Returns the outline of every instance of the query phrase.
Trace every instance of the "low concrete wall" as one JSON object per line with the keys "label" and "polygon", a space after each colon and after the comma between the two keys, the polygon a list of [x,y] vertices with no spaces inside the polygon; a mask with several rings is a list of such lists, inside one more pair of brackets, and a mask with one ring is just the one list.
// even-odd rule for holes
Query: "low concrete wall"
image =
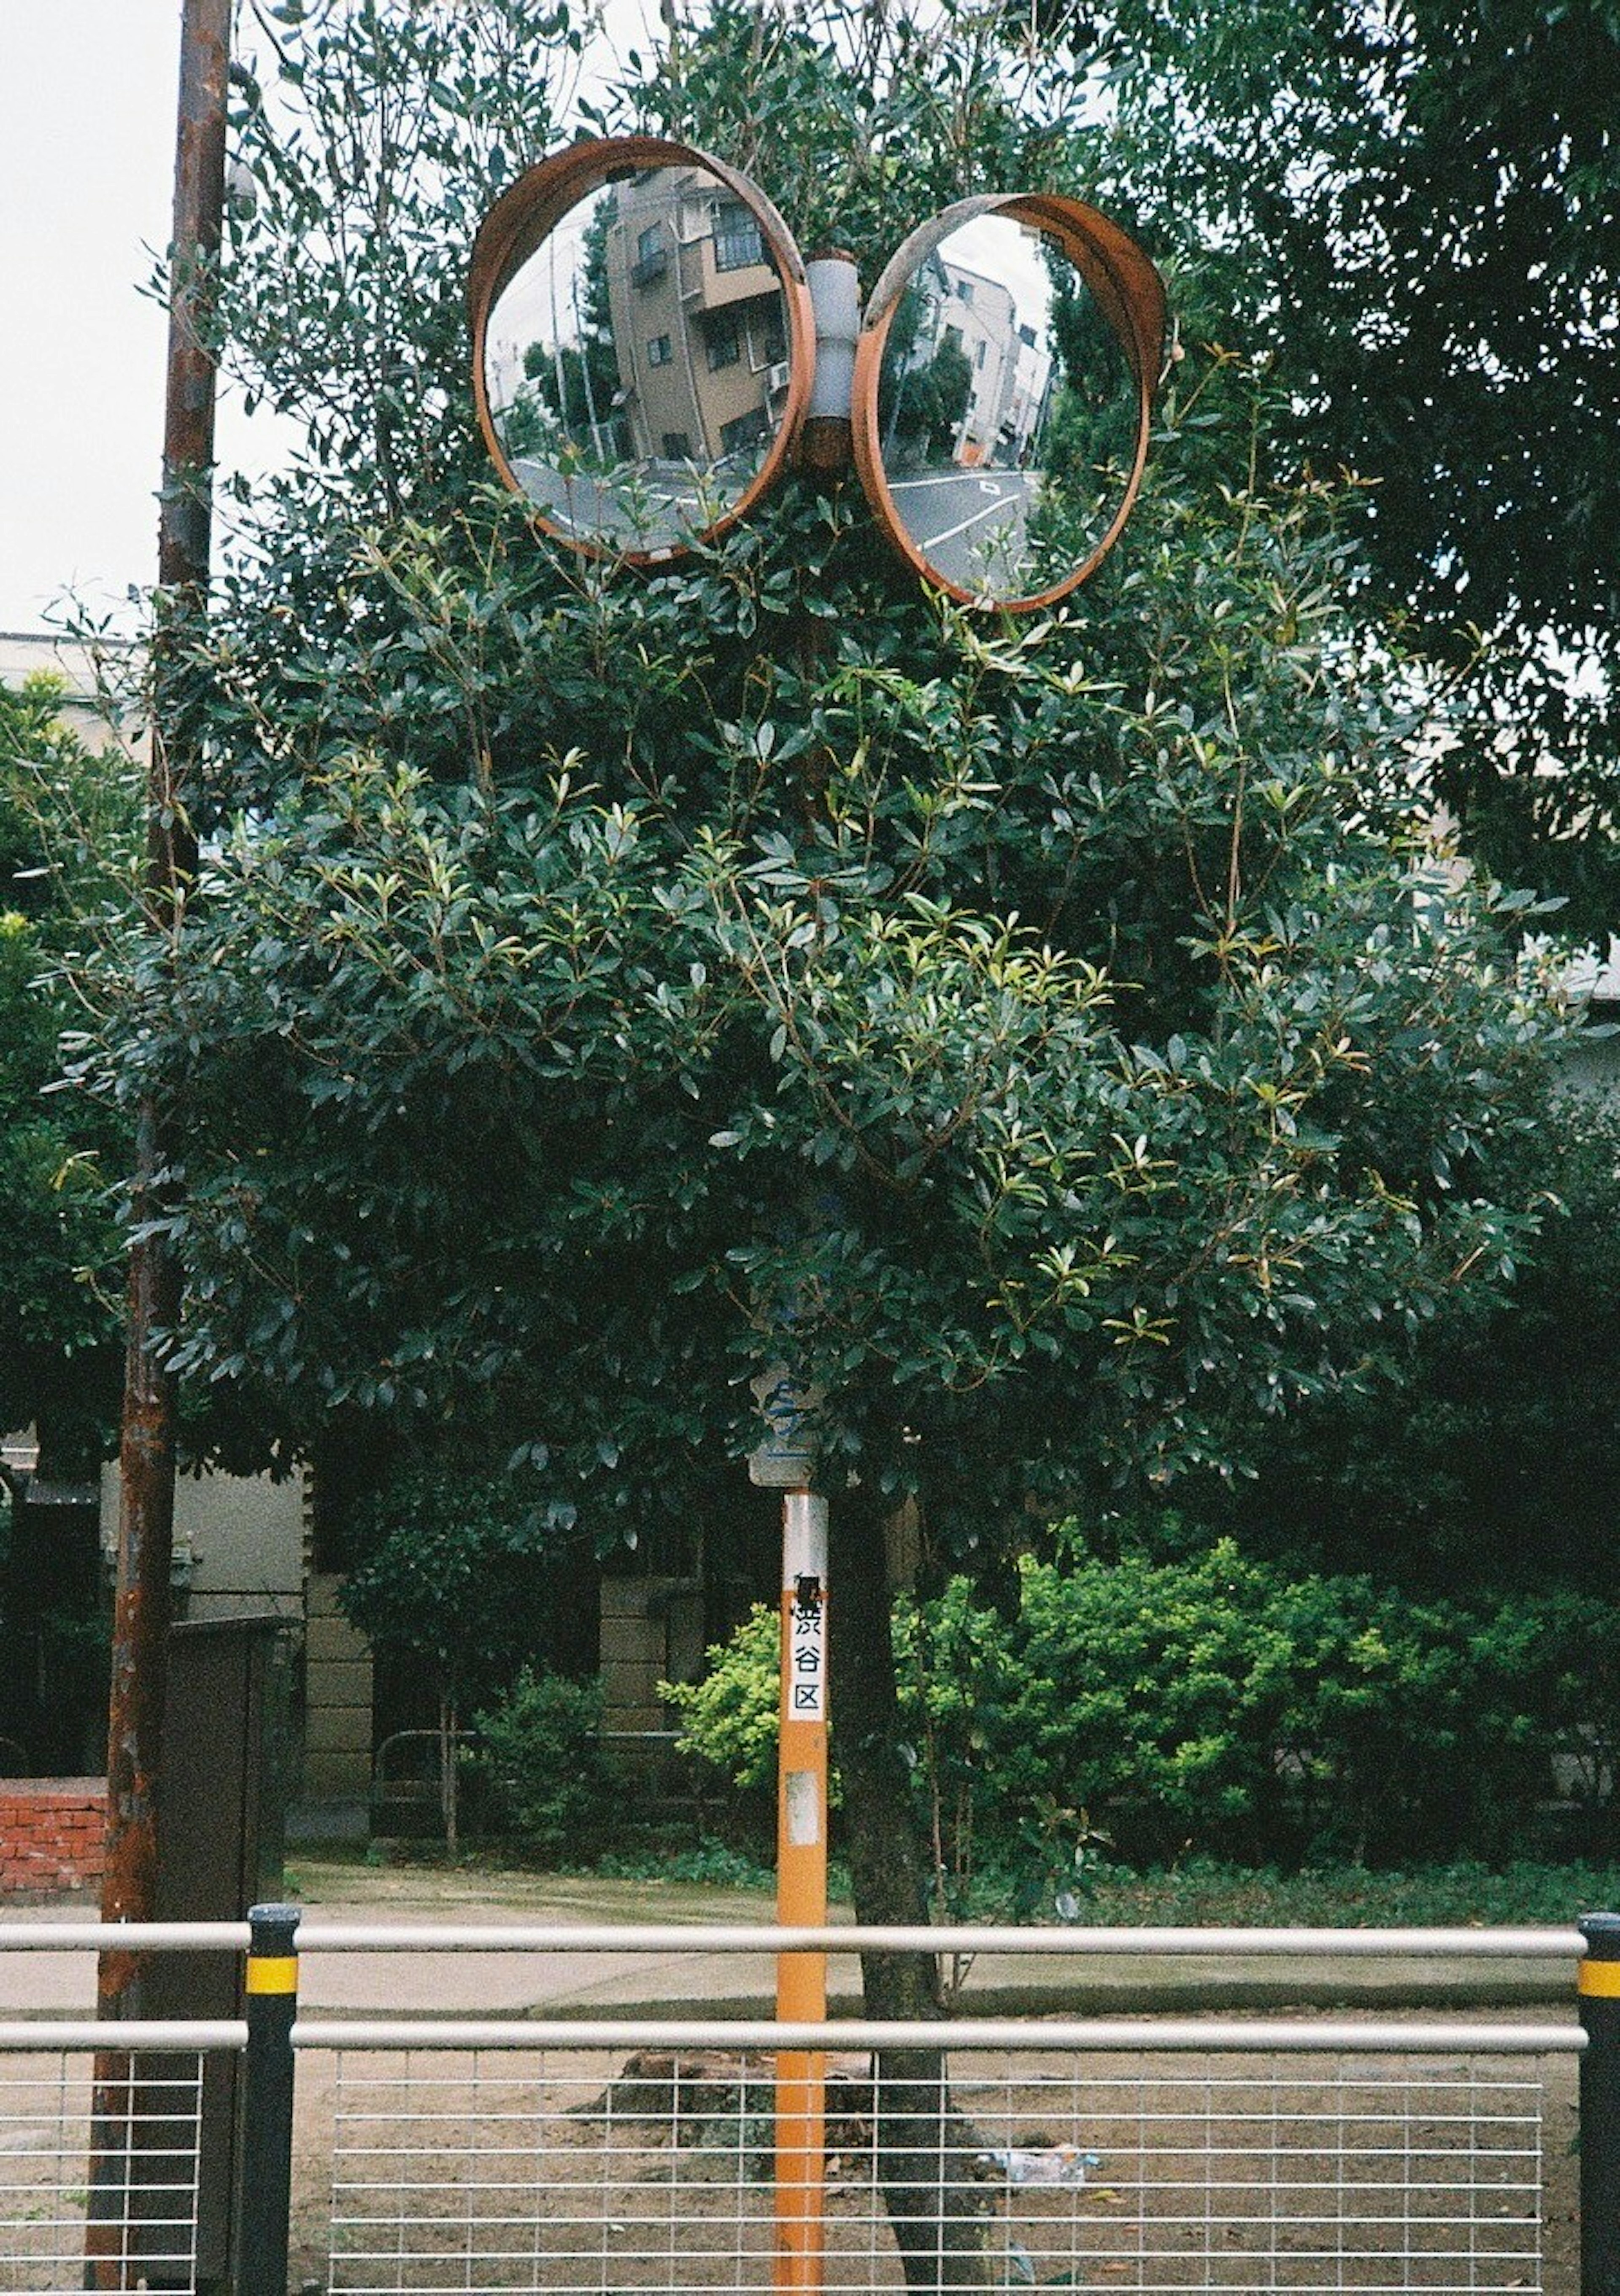
{"label": "low concrete wall", "polygon": [[106,1786],[104,1778],[0,1778],[0,1898],[37,1898],[80,1891],[95,1887],[103,1877],[105,1847]]}

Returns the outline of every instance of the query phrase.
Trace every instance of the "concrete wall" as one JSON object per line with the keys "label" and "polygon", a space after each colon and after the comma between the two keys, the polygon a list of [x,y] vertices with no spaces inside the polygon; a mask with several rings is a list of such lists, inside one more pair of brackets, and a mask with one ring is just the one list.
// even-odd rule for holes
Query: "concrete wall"
{"label": "concrete wall", "polygon": [[[184,1589],[185,1615],[192,1620],[269,1611],[304,1626],[303,1765],[297,1797],[301,1820],[314,1804],[364,1805],[369,1793],[372,1739],[372,1667],[369,1648],[336,1606],[340,1576],[314,1570],[310,1559],[307,1479],[300,1472],[277,1482],[267,1476],[243,1478],[206,1472],[178,1478],[176,1493],[176,1580]],[[116,1536],[119,1495],[117,1465],[103,1469],[102,1533],[104,1550],[111,1555]]]}
{"label": "concrete wall", "polygon": [[369,1644],[341,1614],[335,1597],[342,1580],[338,1574],[310,1572],[306,1587],[306,1660],[302,1806],[366,1800],[371,1775],[373,1672]]}
{"label": "concrete wall", "polygon": [[695,1578],[605,1578],[601,1586],[600,1660],[604,1699],[604,1730],[609,1733],[662,1732],[672,1727],[672,1717],[656,1695],[660,1680],[693,1679],[701,1669],[703,1655],[703,1606],[701,1585]]}
{"label": "concrete wall", "polygon": [[[86,649],[48,632],[0,632],[0,683],[18,686],[29,676],[44,672],[64,680],[69,689],[60,702],[60,716],[89,750],[99,750],[111,745],[115,737],[96,700],[96,669]],[[115,656],[132,662],[136,650],[129,644],[115,643],[109,650]]]}
{"label": "concrete wall", "polygon": [[[175,1547],[177,1573],[186,1590],[185,1616],[195,1619],[271,1611],[295,1620],[301,1615],[304,1572],[304,1493],[300,1476],[275,1482],[267,1476],[245,1478],[205,1472],[178,1477],[176,1488]],[[119,1490],[116,1462],[103,1468],[101,1519],[103,1553],[115,1554]]]}
{"label": "concrete wall", "polygon": [[1620,1029],[1612,1037],[1595,1033],[1597,1029],[1616,1028],[1620,1016],[1613,1006],[1593,1010],[1591,1023],[1594,1032],[1578,1039],[1560,1055],[1560,1074],[1572,1091],[1612,1101],[1620,1096]]}

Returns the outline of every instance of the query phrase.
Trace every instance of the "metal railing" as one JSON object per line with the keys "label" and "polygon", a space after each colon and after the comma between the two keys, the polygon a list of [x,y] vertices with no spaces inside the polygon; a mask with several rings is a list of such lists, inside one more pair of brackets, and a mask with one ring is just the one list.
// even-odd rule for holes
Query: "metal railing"
{"label": "metal railing", "polygon": [[[234,2286],[244,2296],[284,2296],[289,2269],[341,2296],[512,2290],[705,2296],[723,2291],[1113,2288],[1132,2296],[1342,2291],[1362,2296],[1618,2296],[1620,2269],[1620,1924],[1566,1931],[801,1930],[729,1926],[306,1926],[292,1914],[251,1925],[0,1923],[0,1949],[246,1948],[247,2018],[205,2024],[0,2023],[0,2290],[82,2287],[86,2236],[105,2259],[100,2286],[194,2285],[197,2079],[207,2050],[246,2052],[246,2126]],[[1461,2017],[956,2017],[920,2025],[843,2017],[802,2026],[752,2017],[357,2018],[298,2011],[304,1956],[500,1953],[772,1955],[781,1950],[1040,1956],[1057,1967],[1090,1956],[1582,1962],[1582,2024]],[[106,2177],[108,2052],[129,2066],[130,2108],[162,2122],[124,2145],[142,2168],[121,2202]],[[783,2279],[783,2187],[816,2218],[810,2277]],[[1547,2227],[1579,2202],[1585,2244],[1580,2270]],[[176,2198],[160,2272],[154,2184]],[[1583,2121],[1578,2157],[1566,2141],[1579,2062]],[[93,2130],[91,2052],[100,2052],[102,2124]],[[119,2252],[106,2228],[122,2204],[129,2224]]]}
{"label": "metal railing", "polygon": [[0,2290],[30,2292],[84,2287],[87,2261],[94,2259],[111,2287],[192,2288],[197,2262],[200,2143],[204,2054],[210,2047],[243,2046],[246,2030],[164,2025],[129,2026],[118,2055],[98,2054],[106,2030],[40,2024],[0,2026]]}

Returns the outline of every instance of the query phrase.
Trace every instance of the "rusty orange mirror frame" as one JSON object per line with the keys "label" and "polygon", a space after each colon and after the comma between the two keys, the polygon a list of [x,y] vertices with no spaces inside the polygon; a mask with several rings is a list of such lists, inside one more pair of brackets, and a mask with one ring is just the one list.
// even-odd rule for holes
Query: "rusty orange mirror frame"
{"label": "rusty orange mirror frame", "polygon": [[[886,266],[868,301],[857,349],[853,403],[853,448],[858,471],[868,502],[893,547],[921,578],[963,603],[1024,613],[1048,607],[1085,583],[1112,548],[1135,502],[1146,464],[1153,399],[1164,357],[1167,308],[1164,285],[1152,262],[1126,232],[1084,202],[1058,195],[991,193],[959,201],[910,234]],[[1132,466],[1119,505],[1100,540],[1079,566],[1060,582],[1027,596],[1007,598],[970,592],[941,574],[917,548],[900,519],[883,463],[878,424],[878,385],[884,344],[906,286],[918,267],[961,225],[991,214],[1002,216],[1038,232],[1073,262],[1087,283],[1126,357],[1136,391],[1137,420]]]}
{"label": "rusty orange mirror frame", "polygon": [[786,225],[761,191],[727,164],[691,147],[668,139],[637,136],[579,143],[526,170],[486,214],[475,238],[468,289],[472,319],[473,386],[477,416],[488,450],[506,485],[527,499],[496,428],[488,394],[486,356],[489,316],[503,289],[568,212],[592,191],[627,174],[663,166],[699,168],[724,185],[757,220],[781,284],[787,316],[789,363],[788,394],[777,433],[758,472],[735,504],[690,540],[648,550],[617,550],[570,533],[531,507],[531,522],[547,536],[588,555],[646,566],[666,564],[696,545],[715,538],[745,517],[792,456],[808,406],[814,365],[814,322],[804,265]]}
{"label": "rusty orange mirror frame", "polygon": [[[894,549],[919,577],[962,603],[1017,612],[1046,608],[1083,585],[1112,548],[1136,500],[1147,459],[1152,405],[1164,355],[1167,307],[1163,282],[1150,259],[1123,229],[1085,203],[1062,195],[987,193],[959,201],[910,234],[887,265],[866,305],[856,355],[851,414],[854,463],[868,503]],[[970,593],[941,575],[917,549],[900,520],[883,465],[877,423],[878,381],[884,343],[906,284],[918,266],[961,224],[996,213],[1038,231],[1075,265],[1122,348],[1135,385],[1138,413],[1132,466],[1118,508],[1098,543],[1070,576],[1036,594],[1010,599]],[[646,551],[613,551],[561,529],[534,508],[535,528],[578,552],[641,565],[662,565],[738,523],[769,489],[794,453],[809,406],[815,364],[814,316],[804,263],[785,222],[772,203],[746,176],[695,147],[667,139],[635,136],[580,143],[547,159],[521,176],[486,215],[475,239],[468,293],[472,310],[474,398],[480,426],[491,458],[507,487],[527,498],[496,429],[488,398],[485,357],[489,315],[503,288],[569,210],[592,190],[622,175],[658,166],[696,167],[716,178],[749,209],[760,225],[781,283],[788,317],[790,372],[787,403],[775,442],[745,491],[726,513],[687,542]]]}

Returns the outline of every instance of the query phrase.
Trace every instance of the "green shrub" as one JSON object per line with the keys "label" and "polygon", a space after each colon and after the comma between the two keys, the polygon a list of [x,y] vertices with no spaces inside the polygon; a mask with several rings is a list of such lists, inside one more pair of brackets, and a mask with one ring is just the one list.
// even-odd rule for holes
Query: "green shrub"
{"label": "green shrub", "polygon": [[516,1833],[533,1850],[549,1851],[577,1843],[580,1837],[600,1831],[615,1807],[616,1784],[613,1767],[601,1743],[602,1700],[599,1685],[524,1669],[509,1689],[475,1718],[480,1749],[472,1760],[490,1794],[492,1821]]}
{"label": "green shrub", "polygon": [[1050,1801],[1090,1813],[1132,1857],[1164,1855],[1192,1839],[1236,1849],[1275,1796],[1273,1757],[1294,1654],[1270,1616],[1266,1575],[1223,1541],[1200,1557],[1172,1564],[1084,1562],[1073,1571],[1029,1563],[1022,1569],[1020,1613],[1010,1624],[976,1603],[962,1579],[906,1621],[917,1678],[936,1714],[932,1751],[945,1811],[960,1812],[970,1802],[977,1831],[1007,1837],[1028,1813]]}
{"label": "green shrub", "polygon": [[[1222,1542],[1169,1562],[1136,1556],[1022,1565],[1017,1616],[1007,1620],[956,1578],[934,1601],[900,1604],[895,1620],[903,1718],[914,1735],[917,1790],[927,1798],[946,1865],[960,1878],[981,1861],[1041,1857],[1051,1870],[1086,1870],[1098,1827],[1134,1863],[1197,1851],[1256,1861],[1336,1856],[1371,1861],[1522,1853],[1543,1833],[1556,1754],[1582,1746],[1594,1770],[1620,1738],[1614,1668],[1600,1654],[1620,1646],[1620,1611],[1564,1596],[1408,1600],[1363,1577],[1288,1576]],[[761,1608],[717,1652],[705,1681],[673,1693],[688,1748],[751,1787],[772,1776],[777,1728],[777,1620]]]}
{"label": "green shrub", "polygon": [[[777,1882],[773,1865],[731,1843],[705,1837],[687,1845],[670,1847],[668,1826],[661,1826],[657,1838],[640,1850],[616,1846],[591,1860],[590,1872],[603,1877],[737,1890],[772,1891]],[[834,1887],[835,1877],[829,1877],[829,1889]]]}
{"label": "green shrub", "polygon": [[681,1745],[719,1768],[742,1789],[771,1788],[776,1777],[779,1690],[780,1612],[766,1605],[757,1603],[725,1644],[709,1648],[705,1675],[695,1683],[660,1683],[660,1696],[682,1719]]}

